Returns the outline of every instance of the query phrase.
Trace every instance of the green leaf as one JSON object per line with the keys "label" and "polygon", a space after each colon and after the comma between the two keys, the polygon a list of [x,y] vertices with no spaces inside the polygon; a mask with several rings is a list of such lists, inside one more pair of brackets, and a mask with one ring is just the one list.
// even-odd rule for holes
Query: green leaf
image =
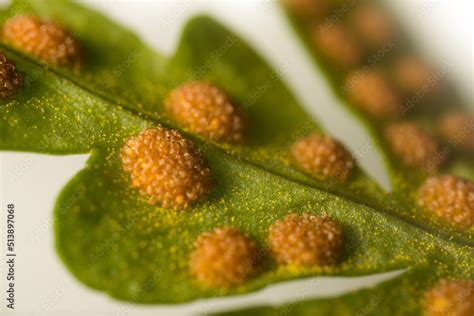
{"label": "green leaf", "polygon": [[[328,183],[311,178],[298,171],[288,163],[287,148],[294,141],[310,131],[322,132],[313,119],[305,113],[275,73],[240,39],[211,19],[204,17],[193,18],[185,27],[176,53],[168,59],[154,53],[129,32],[98,14],[72,3],[54,0],[29,2],[15,1],[0,20],[20,12],[55,18],[76,33],[85,49],[86,63],[83,70],[77,72],[47,66],[2,44],[2,48],[27,75],[27,84],[15,99],[0,104],[0,148],[58,154],[91,153],[87,166],[69,182],[58,198],[55,213],[56,247],[66,266],[83,283],[119,299],[141,303],[179,303],[201,298],[246,293],[280,281],[319,275],[342,276],[364,275],[404,268],[410,269],[401,278],[413,278],[423,289],[440,277],[473,277],[473,249],[462,240],[448,241],[418,219],[404,221],[390,214],[400,211],[394,199],[395,211],[389,209],[384,200],[389,197],[358,168],[347,184]],[[148,204],[130,185],[129,178],[122,172],[118,153],[125,139],[150,126],[162,125],[180,129],[163,114],[163,99],[172,88],[190,79],[206,79],[217,83],[248,111],[251,129],[247,144],[238,146],[210,143],[182,130],[202,150],[216,181],[216,187],[209,199],[185,211],[166,210]],[[260,274],[243,285],[227,291],[209,290],[198,285],[188,273],[188,261],[195,239],[200,233],[224,226],[236,226],[254,239],[264,250],[269,226],[290,212],[328,214],[343,225],[347,241],[340,264],[334,267],[314,268],[279,267],[270,259]],[[401,302],[416,299],[408,296],[412,291],[405,283],[393,280],[384,285]],[[340,298],[349,304],[361,304],[358,298]],[[133,59],[134,52],[141,52]],[[263,250],[262,256],[269,257]]]}
{"label": "green leaf", "polygon": [[323,299],[302,301],[275,307],[257,307],[240,310],[232,312],[225,312],[212,315],[241,315],[266,316],[289,315],[309,316],[334,315],[422,315],[423,311],[421,307],[424,292],[428,290],[442,275],[437,274],[432,268],[430,263],[410,270],[403,275],[399,277],[381,284],[373,288],[360,290],[355,292],[337,297]]}
{"label": "green leaf", "polygon": [[[60,195],[55,213],[56,221],[57,246],[65,262],[78,279],[95,288],[107,291],[117,298],[145,303],[171,303],[183,302],[203,297],[210,297],[248,292],[278,281],[313,275],[352,275],[369,274],[409,267],[425,266],[435,258],[438,262],[436,271],[441,275],[467,276],[465,266],[472,266],[474,250],[444,241],[404,222],[391,218],[372,209],[340,198],[335,195],[303,186],[245,163],[214,148],[205,146],[204,153],[218,182],[217,188],[210,199],[185,212],[164,211],[150,205],[129,186],[128,178],[120,172],[119,162],[114,157],[115,153],[96,151],[92,156],[86,168],[72,180]],[[238,227],[264,247],[267,235],[267,228],[277,219],[281,218],[290,211],[326,214],[343,224],[348,242],[344,251],[342,263],[334,268],[312,268],[278,267],[271,262],[264,273],[248,282],[243,286],[224,292],[203,289],[188,275],[188,258],[197,236],[216,227],[229,226]],[[420,282],[429,281],[420,276]],[[151,286],[150,280],[156,280]]]}
{"label": "green leaf", "polygon": [[136,35],[108,19],[103,18],[102,15],[79,5],[75,5],[63,0],[40,1],[15,0],[7,9],[4,15],[0,18],[2,22],[9,17],[19,14],[29,14],[51,19],[67,26],[80,41],[85,55],[84,60],[85,64],[79,78],[77,72],[70,72],[66,69],[59,68],[54,70],[72,81],[80,84],[100,95],[125,105],[132,103],[134,107],[141,109],[154,109],[156,105],[161,103],[161,95],[156,92],[163,89],[159,79],[165,75],[156,76],[163,69],[164,57],[143,44]]}
{"label": "green leaf", "polygon": [[[333,4],[333,11],[319,21],[299,16],[294,13],[281,2],[282,7],[293,30],[313,59],[315,72],[325,77],[342,107],[346,108],[361,124],[369,134],[375,149],[382,157],[391,180],[392,192],[388,206],[389,212],[407,221],[413,221],[427,229],[434,228],[442,234],[466,241],[472,244],[474,240],[474,231],[472,227],[459,232],[459,228],[450,226],[444,221],[432,217],[416,204],[416,192],[426,178],[430,174],[421,168],[413,168],[405,166],[393,152],[384,136],[385,127],[397,118],[378,119],[366,113],[348,100],[344,87],[346,75],[351,71],[362,72],[372,69],[378,69],[388,73],[390,65],[396,58],[404,55],[417,54],[417,47],[402,30],[398,29],[395,38],[380,47],[369,49],[360,65],[349,70],[342,70],[336,67],[317,49],[312,41],[309,31],[316,23],[329,28],[338,23],[344,25],[347,17],[355,6],[369,4],[363,2],[359,3],[354,1],[341,4]],[[452,65],[446,63],[442,68],[434,70],[434,75],[428,80],[440,82],[441,90],[436,94],[431,95],[424,90],[433,88],[426,87],[411,94],[402,94],[403,109],[404,113],[398,120],[403,121],[414,122],[433,135],[437,135],[437,122],[443,113],[458,112],[472,112],[472,105],[466,106],[467,101],[459,96],[455,87],[449,82],[446,74]],[[441,155],[448,157],[447,161],[437,173],[441,174],[451,174],[474,180],[474,152],[458,151],[450,143],[441,141]],[[382,3],[373,3],[389,13],[389,9],[384,7]],[[402,27],[393,21],[397,28]]]}
{"label": "green leaf", "polygon": [[[347,195],[354,199],[368,196],[373,203],[381,202],[382,190],[360,170],[356,170],[346,189],[313,179],[288,166],[287,148],[290,144],[311,131],[321,131],[313,119],[303,111],[294,98],[279,79],[277,74],[271,69],[239,38],[206,19],[197,19],[186,26],[176,54],[167,61],[139,42],[136,36],[89,10],[62,0],[51,1],[16,1],[8,11],[11,16],[20,12],[30,13],[58,20],[72,30],[80,39],[85,51],[86,63],[83,70],[79,74],[65,69],[50,69],[56,74],[88,91],[92,91],[97,98],[120,105],[136,114],[158,121],[168,126],[175,126],[163,115],[163,101],[170,89],[190,79],[208,79],[218,83],[246,107],[251,127],[247,147],[225,146],[226,150],[270,170],[302,182],[338,192],[342,195]],[[212,31],[215,35],[211,37],[207,36],[207,31]],[[97,29],[109,30],[106,32],[96,32]],[[199,28],[194,29],[194,24],[198,24]],[[96,62],[106,59],[106,63]],[[14,138],[9,137],[10,141],[15,142]],[[73,18],[68,18],[72,11]],[[52,147],[50,152],[57,152]],[[244,62],[247,66],[241,67]]]}
{"label": "green leaf", "polygon": [[144,120],[117,105],[99,97],[61,76],[44,66],[34,64],[15,53],[9,51],[8,55],[16,61],[19,68],[27,74],[25,86],[14,99],[0,104],[0,147],[5,150],[33,151],[43,153],[63,154],[86,153],[92,148],[122,144],[124,136],[145,127]]}

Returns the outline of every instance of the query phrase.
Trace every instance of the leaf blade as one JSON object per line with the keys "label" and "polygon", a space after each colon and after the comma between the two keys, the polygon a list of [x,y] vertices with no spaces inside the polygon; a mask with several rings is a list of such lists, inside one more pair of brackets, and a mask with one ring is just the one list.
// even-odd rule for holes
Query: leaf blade
{"label": "leaf blade", "polygon": [[[295,100],[262,59],[238,39],[229,54],[199,73],[198,79],[207,78],[222,82],[235,98],[244,103],[249,96],[257,93],[263,82],[270,81],[272,85],[250,110],[254,124],[264,123],[265,116],[275,102],[284,99],[291,110],[291,121],[283,121],[284,111],[272,113],[279,126],[270,128],[262,135],[254,134],[249,147],[216,146],[188,134],[204,152],[219,180],[219,187],[209,201],[199,205],[188,213],[163,212],[144,203],[126,182],[119,166],[118,151],[124,138],[158,122],[173,128],[174,124],[158,113],[164,97],[171,87],[191,77],[212,51],[225,44],[229,33],[222,27],[207,18],[197,18],[188,24],[178,53],[167,62],[160,60],[151,72],[140,67],[132,77],[144,73],[143,81],[164,75],[162,69],[174,69],[172,76],[153,85],[125,84],[122,80],[112,89],[95,89],[96,79],[87,77],[107,78],[110,74],[101,77],[100,70],[94,69],[84,77],[62,70],[48,69],[48,75],[57,76],[56,80],[66,80],[75,88],[90,93],[105,109],[122,104],[126,116],[131,115],[130,122],[118,122],[116,128],[124,128],[113,141],[74,144],[82,151],[94,150],[89,166],[71,181],[60,196],[55,212],[55,223],[57,247],[65,263],[77,278],[89,286],[108,292],[116,298],[144,303],[181,302],[203,297],[237,294],[255,290],[275,282],[313,275],[341,275],[364,274],[411,266],[418,267],[443,253],[442,264],[452,266],[468,266],[471,248],[442,240],[373,208],[356,203],[361,192],[373,197],[375,204],[386,197],[360,173],[349,184],[354,190],[348,194],[346,188],[332,187],[297,172],[284,161],[285,150],[291,139],[283,131],[307,122],[311,129],[319,130],[309,117],[299,108]],[[266,231],[270,223],[291,211],[309,211],[315,214],[328,214],[345,224],[351,244],[346,248],[344,264],[332,269],[271,269],[244,286],[227,293],[200,288],[189,277],[186,267],[187,256],[198,233],[223,225],[234,224],[256,239],[261,246],[265,243]],[[33,12],[58,17],[78,8],[62,2],[48,8],[43,1]],[[140,222],[153,220],[160,225],[155,231],[152,226],[140,226],[128,217],[130,209],[141,217]],[[151,240],[162,247],[134,254],[134,245]],[[146,280],[153,279],[158,266],[166,266],[165,272],[149,290]],[[463,270],[459,268],[442,275],[465,276],[472,273],[471,269]],[[215,40],[200,48],[202,38],[211,33],[217,33]],[[125,60],[125,53],[105,66],[114,68]],[[154,56],[145,48],[139,48],[146,51],[144,61],[155,65]],[[81,9],[77,19],[83,21],[90,11]],[[255,66],[253,72],[247,73],[241,68],[248,63]],[[132,222],[130,229],[118,233],[117,228]],[[104,40],[105,44],[115,48],[120,41],[113,42]],[[144,269],[140,262],[148,261],[156,260]],[[263,148],[260,158],[254,152],[256,147]],[[127,70],[117,77],[122,79],[130,74]],[[80,30],[84,22],[70,25]],[[86,26],[80,33],[85,35],[91,30]],[[274,134],[281,134],[282,140],[273,140]],[[238,62],[242,54],[248,60],[244,63]],[[85,194],[77,196],[80,187],[84,187]],[[64,140],[71,141],[78,136],[73,134]],[[107,262],[103,264],[97,261],[97,255]],[[89,50],[95,50],[94,45],[85,44]],[[391,238],[378,239],[385,233]],[[12,143],[17,133],[10,133]],[[361,201],[370,204],[365,195]],[[98,23],[114,28],[114,24]],[[272,154],[279,155],[274,163]],[[426,249],[419,249],[419,241]],[[162,258],[165,253],[171,259]],[[113,89],[124,90],[120,93]]]}

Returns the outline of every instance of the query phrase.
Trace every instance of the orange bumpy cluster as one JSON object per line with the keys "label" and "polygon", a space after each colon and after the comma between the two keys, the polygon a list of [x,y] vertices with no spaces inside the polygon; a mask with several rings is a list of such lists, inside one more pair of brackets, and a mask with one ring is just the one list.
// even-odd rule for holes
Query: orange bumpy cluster
{"label": "orange bumpy cluster", "polygon": [[385,138],[389,144],[394,154],[403,161],[404,164],[410,167],[414,167],[423,168],[425,171],[430,172],[437,170],[441,164],[445,161],[446,155],[441,151],[440,146],[435,138],[423,131],[413,123],[405,122],[390,124],[385,130]]}
{"label": "orange bumpy cluster", "polygon": [[343,231],[341,226],[336,222],[330,218],[311,215],[307,213],[303,213],[302,215],[292,214],[287,215],[283,220],[276,221],[270,228],[269,235],[269,240],[270,248],[275,255],[278,262],[282,264],[292,264],[304,266],[323,265],[331,265],[336,263],[339,258],[342,251],[343,241]]}
{"label": "orange bumpy cluster", "polygon": [[350,11],[348,20],[350,26],[361,40],[363,40],[370,48],[378,48],[392,43],[389,42],[395,38],[396,31],[393,22],[382,7],[373,4],[366,3],[360,4]]}
{"label": "orange bumpy cluster", "polygon": [[438,125],[440,133],[443,138],[447,142],[452,146],[458,148],[468,151],[474,151],[474,115],[467,113],[458,112],[460,113],[450,113],[446,115],[441,118]]}
{"label": "orange bumpy cluster", "polygon": [[436,86],[434,70],[422,60],[415,56],[405,56],[396,61],[393,67],[393,76],[398,86],[406,93],[414,93],[423,90],[434,92],[433,91]]}
{"label": "orange bumpy cluster", "polygon": [[474,280],[442,280],[431,289],[425,293],[424,300],[424,316],[470,316],[474,315]]}
{"label": "orange bumpy cluster", "polygon": [[45,21],[33,16],[18,16],[6,21],[3,27],[3,40],[19,49],[29,53],[48,63],[61,66],[74,66],[80,64],[81,54],[80,45],[74,36],[62,26],[52,21]]}
{"label": "orange bumpy cluster", "polygon": [[12,96],[16,94],[18,90],[22,87],[24,80],[24,76],[22,72],[18,71],[14,62],[7,57],[4,53],[0,52],[0,98],[4,99]]}
{"label": "orange bumpy cluster", "polygon": [[130,138],[125,144],[121,152],[121,158],[124,170],[130,174],[133,186],[138,188],[141,194],[148,197],[151,204],[161,203],[164,208],[185,209],[190,203],[202,200],[210,192],[212,185],[210,170],[200,153],[193,143],[174,130],[170,130],[160,127],[144,130],[136,136]]}
{"label": "orange bumpy cluster", "polygon": [[255,243],[236,229],[232,228],[220,228],[210,232],[204,233],[197,238],[195,249],[191,256],[189,267],[192,275],[204,286],[215,288],[227,288],[241,284],[247,280],[256,270],[258,261],[257,258],[257,248]]}
{"label": "orange bumpy cluster", "polygon": [[245,125],[245,120],[243,112],[234,105],[226,94],[217,87],[207,82],[192,82],[176,88],[172,91],[166,101],[166,109],[171,117],[191,131],[211,140],[229,142],[239,142],[243,140]]}
{"label": "orange bumpy cluster", "polygon": [[339,181],[343,181],[347,179],[355,165],[354,160],[351,155],[341,143],[329,137],[324,137],[317,134],[311,134],[298,141],[291,147],[290,152],[297,167],[312,176],[323,179],[333,179]]}
{"label": "orange bumpy cluster", "polygon": [[470,227],[474,226],[474,182],[461,178],[449,175],[434,177],[428,178],[419,190],[418,195],[418,204],[425,209],[431,212],[438,217],[448,221],[453,224]]}
{"label": "orange bumpy cluster", "polygon": [[347,30],[345,26],[341,24],[333,24],[328,26],[322,25],[315,25],[311,30],[311,38],[315,47],[320,50],[323,56],[341,68],[348,68],[356,66],[360,64],[364,53],[362,48],[349,30]]}
{"label": "orange bumpy cluster", "polygon": [[365,112],[377,118],[391,118],[400,115],[401,111],[401,103],[399,95],[384,74],[376,70],[363,70],[361,71],[356,71],[348,75],[345,82],[345,91],[350,101],[355,105],[359,107]]}

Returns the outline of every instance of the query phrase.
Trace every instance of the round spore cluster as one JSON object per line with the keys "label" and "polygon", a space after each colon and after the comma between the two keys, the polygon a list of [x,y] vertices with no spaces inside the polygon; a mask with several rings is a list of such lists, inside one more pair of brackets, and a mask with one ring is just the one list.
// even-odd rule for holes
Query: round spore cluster
{"label": "round spore cluster", "polygon": [[418,191],[418,204],[423,208],[427,210],[436,216],[447,221],[451,224],[455,224],[466,227],[472,227],[474,224],[474,182],[469,180],[449,175],[433,177],[428,178]]}
{"label": "round spore cluster", "polygon": [[310,31],[313,45],[321,52],[323,56],[332,62],[336,66],[340,68],[350,68],[359,65],[362,59],[364,52],[361,46],[350,31],[343,24],[333,24],[328,26],[324,25],[314,25]]}
{"label": "round spore cluster", "polygon": [[127,140],[121,151],[121,157],[123,168],[130,175],[133,186],[138,188],[141,194],[148,197],[150,204],[160,203],[164,208],[185,209],[191,203],[201,200],[209,194],[212,186],[212,181],[209,167],[200,153],[193,143],[174,130],[170,130],[160,127],[145,130]]}
{"label": "round spore cluster", "polygon": [[424,308],[424,316],[470,316],[474,315],[474,280],[464,280],[460,279],[456,280],[448,280],[444,279],[439,282],[432,288],[425,293],[423,302]]}
{"label": "round spore cluster", "polygon": [[371,48],[374,49],[390,45],[392,40],[395,38],[396,30],[393,22],[384,9],[378,5],[366,3],[361,3],[351,10],[349,14],[348,21],[349,25],[354,31],[359,38]]}
{"label": "round spore cluster", "polygon": [[199,283],[207,287],[216,288],[227,288],[244,283],[250,277],[255,273],[258,265],[257,254],[257,248],[255,242],[244,235],[234,228],[218,228],[211,232],[205,233],[199,236],[196,242],[195,249],[191,256],[189,266],[191,274],[197,279]]}
{"label": "round spore cluster", "polygon": [[301,266],[330,265],[336,264],[342,251],[343,241],[343,231],[341,226],[333,220],[327,217],[320,217],[306,213],[301,214],[303,215],[291,214],[287,215],[283,220],[278,220],[269,228],[269,245],[277,260],[281,264],[289,264]]}
{"label": "round spore cluster", "polygon": [[436,85],[437,87],[435,74],[431,66],[430,66],[418,57],[409,55],[398,59],[393,66],[393,76],[400,89],[406,93],[412,94],[418,91],[423,91],[434,92]]}
{"label": "round spore cluster", "polygon": [[385,130],[385,138],[394,154],[407,166],[411,167],[422,168],[426,172],[432,172],[438,169],[441,164],[445,161],[446,156],[441,150],[437,140],[432,136],[421,129],[415,124],[410,122],[401,122],[399,123],[393,123],[387,126]]}
{"label": "round spore cluster", "polygon": [[458,112],[453,113],[449,113],[445,115],[439,120],[438,127],[441,135],[446,142],[453,147],[468,151],[474,152],[474,115],[468,113]]}
{"label": "round spore cluster", "polygon": [[5,99],[11,97],[16,94],[19,89],[23,86],[24,78],[23,73],[18,70],[14,62],[7,57],[4,53],[0,52],[0,98]]}
{"label": "round spore cluster", "polygon": [[197,81],[185,84],[173,90],[168,97],[166,101],[166,109],[169,115],[180,124],[187,128],[191,131],[213,141],[234,142],[242,142],[244,135],[245,123],[245,119],[243,111],[233,104],[229,98],[222,90],[210,83]]}
{"label": "round spore cluster", "polygon": [[19,49],[29,53],[48,63],[61,66],[74,66],[79,65],[81,57],[81,51],[79,43],[71,33],[58,23],[51,21],[42,20],[33,16],[18,16],[6,21],[3,27],[3,38],[6,42]]}
{"label": "round spore cluster", "polygon": [[383,73],[374,69],[366,70],[354,71],[347,76],[345,81],[344,88],[348,98],[353,104],[368,114],[377,118],[383,118],[385,119],[399,116],[401,112],[401,103],[399,94],[387,78]]}
{"label": "round spore cluster", "polygon": [[289,150],[296,166],[303,171],[311,176],[325,180],[328,179],[339,181],[344,181],[349,177],[351,172],[355,165],[354,160],[348,150],[341,143],[334,139],[329,137],[325,137],[317,134],[311,134],[296,142]]}

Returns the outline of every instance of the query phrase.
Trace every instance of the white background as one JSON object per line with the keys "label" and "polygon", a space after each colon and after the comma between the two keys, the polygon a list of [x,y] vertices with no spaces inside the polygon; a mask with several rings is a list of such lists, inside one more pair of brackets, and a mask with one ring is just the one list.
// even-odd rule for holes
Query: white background
{"label": "white background", "polygon": [[[75,312],[78,316],[87,312],[97,314],[108,312],[115,315],[121,315],[143,313],[184,314],[192,311],[202,313],[251,304],[267,302],[274,304],[283,303],[285,299],[292,300],[335,295],[364,286],[370,286],[398,273],[358,279],[317,279],[295,282],[288,285],[281,285],[243,297],[194,303],[176,307],[136,306],[113,300],[102,293],[93,291],[83,286],[69,274],[55,253],[51,219],[54,202],[59,191],[84,165],[87,155],[60,157],[22,153],[0,153],[1,194],[0,199],[3,216],[7,203],[14,203],[16,207],[16,312],[11,314],[49,314],[64,315]],[[286,22],[275,4],[271,2],[241,1],[107,1],[86,1],[86,4],[99,10],[135,31],[151,46],[170,55],[173,51],[182,25],[188,17],[197,13],[209,12],[241,35],[277,69],[285,69],[283,77],[302,104],[315,114],[330,132],[341,139],[361,157],[360,161],[370,174],[388,189],[388,182],[377,155],[368,144],[366,135],[338,105],[323,79],[314,72],[309,58],[289,29],[283,26]],[[390,0],[389,4],[424,49],[440,66],[449,61],[454,65],[449,74],[472,105],[473,71],[473,2],[469,0],[422,1]],[[4,295],[5,277],[2,273],[0,300],[2,313],[6,313]],[[4,234],[2,229],[0,248],[4,251]],[[359,148],[368,148],[361,153]]]}

